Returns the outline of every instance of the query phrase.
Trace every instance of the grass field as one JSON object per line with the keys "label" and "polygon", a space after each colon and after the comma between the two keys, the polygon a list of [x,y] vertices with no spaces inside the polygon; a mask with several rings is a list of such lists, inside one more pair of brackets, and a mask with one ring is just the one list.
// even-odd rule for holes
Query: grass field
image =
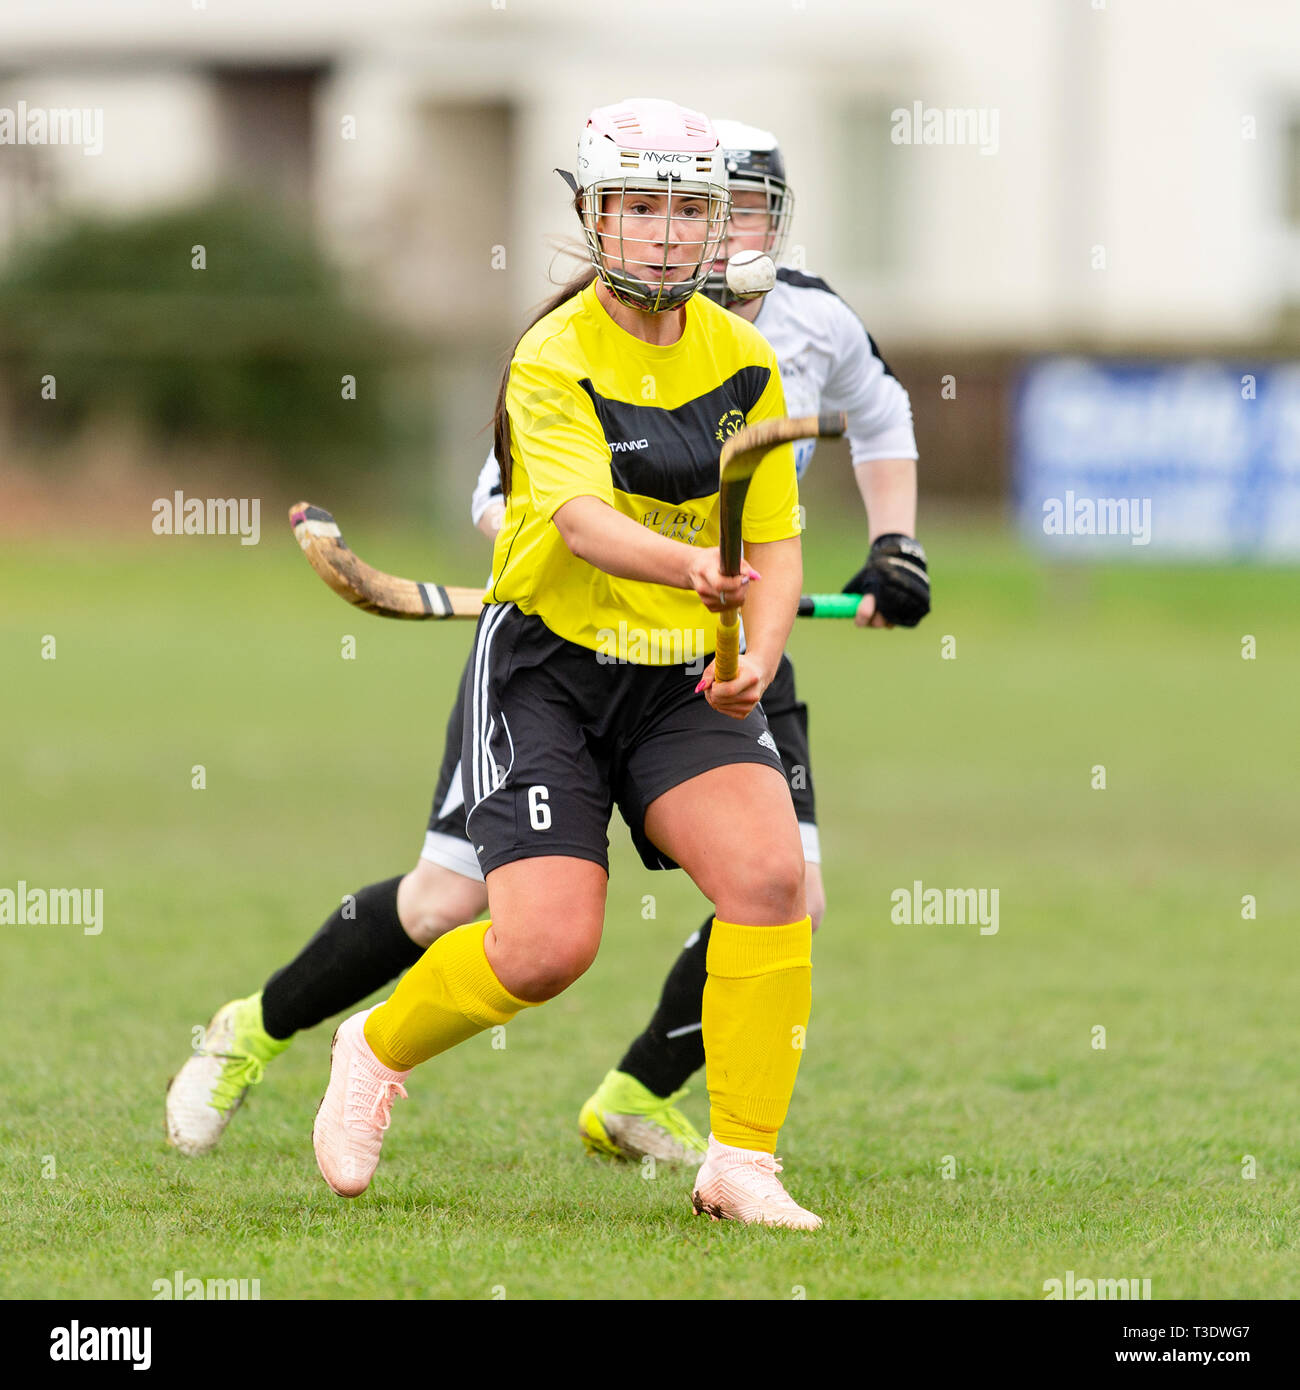
{"label": "grass field", "polygon": [[[309,1127],[326,1078],[330,1025],[302,1037],[270,1070],[211,1158],[186,1161],[163,1145],[162,1092],[216,1005],[259,987],[349,891],[414,863],[469,627],[391,625],[349,610],[319,585],[275,521],[255,548],[224,538],[163,539],[94,551],[21,542],[0,554],[0,885],[103,887],[104,928],[0,925],[0,1145],[4,1296],[149,1298],[159,1278],[258,1278],[262,1298],[435,1297],[890,1298],[1040,1299],[1051,1277],[1150,1278],[1154,1298],[1299,1297],[1294,1054],[1300,968],[1296,696],[1300,683],[1300,574],[1242,569],[1047,569],[989,530],[931,529],[937,612],[912,635],[805,622],[791,642],[812,725],[830,910],[816,944],[812,1033],[781,1151],[792,1192],[827,1219],[816,1236],[715,1225],[690,1215],[689,1175],[612,1166],[585,1158],[575,1138],[576,1109],[650,1013],[663,972],[705,909],[684,876],[643,872],[617,824],[605,946],[593,969],[562,998],[512,1024],[504,1051],[482,1036],[419,1072],[395,1117],[376,1184],[354,1204],[335,1199],[315,1172]],[[913,884],[999,890],[999,930],[891,922],[891,893]],[[360,528],[349,539],[379,565],[428,574],[435,566],[417,536]],[[807,589],[832,587],[860,562],[857,544],[821,538],[809,550]],[[685,1107],[704,1126],[702,1084]]]}

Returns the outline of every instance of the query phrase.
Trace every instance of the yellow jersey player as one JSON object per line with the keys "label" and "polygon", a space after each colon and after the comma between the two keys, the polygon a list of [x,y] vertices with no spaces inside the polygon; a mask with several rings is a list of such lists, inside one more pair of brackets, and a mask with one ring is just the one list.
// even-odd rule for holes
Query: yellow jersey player
{"label": "yellow jersey player", "polygon": [[[692,1193],[695,1209],[716,1217],[812,1230],[822,1223],[785,1193],[773,1153],[793,1090],[810,1005],[811,943],[799,829],[775,744],[758,703],[780,664],[802,580],[794,450],[781,448],[752,483],[743,528],[748,560],[737,577],[721,573],[715,509],[720,445],[737,427],[785,413],[775,353],[752,326],[699,295],[725,237],[730,203],[719,140],[707,118],[669,102],[638,100],[594,111],[581,137],[573,189],[596,279],[562,297],[522,336],[502,384],[494,428],[505,504],[487,599],[466,676],[462,779],[469,835],[487,884],[490,918],[441,935],[383,1004],[345,1020],[334,1037],[330,1080],[313,1129],[317,1161],[331,1189],[348,1197],[364,1191],[375,1170],[393,1102],[414,1066],[559,994],[591,965],[603,931],[609,818],[616,801],[648,868],[683,867],[715,906],[701,1018],[713,1132]],[[747,648],[734,681],[699,680],[695,654],[709,645],[709,613],[745,604]]]}

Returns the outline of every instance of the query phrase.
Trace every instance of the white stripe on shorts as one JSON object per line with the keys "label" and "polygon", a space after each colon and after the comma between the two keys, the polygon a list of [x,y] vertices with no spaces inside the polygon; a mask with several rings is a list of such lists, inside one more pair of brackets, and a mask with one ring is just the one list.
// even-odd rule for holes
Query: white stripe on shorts
{"label": "white stripe on shorts", "polygon": [[472,746],[474,750],[473,775],[472,783],[476,807],[492,789],[491,761],[489,744],[491,733],[487,716],[487,690],[492,639],[504,616],[515,606],[507,601],[485,620],[478,634],[475,657],[472,715]]}
{"label": "white stripe on shorts", "polygon": [[470,716],[471,722],[471,765],[469,770],[471,775],[471,789],[476,802],[481,793],[481,758],[479,752],[479,699],[480,677],[483,660],[483,645],[503,610],[490,609],[476,633],[472,675]]}

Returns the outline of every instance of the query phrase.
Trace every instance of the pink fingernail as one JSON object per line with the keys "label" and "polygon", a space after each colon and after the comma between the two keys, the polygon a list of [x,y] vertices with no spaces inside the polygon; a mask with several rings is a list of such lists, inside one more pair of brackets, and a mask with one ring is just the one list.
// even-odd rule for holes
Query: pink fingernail
{"label": "pink fingernail", "polygon": [[700,693],[704,689],[707,678],[701,678],[695,689],[694,693]]}
{"label": "pink fingernail", "polygon": [[754,579],[760,579],[763,577],[756,571],[752,571],[751,575],[746,578],[751,577]]}

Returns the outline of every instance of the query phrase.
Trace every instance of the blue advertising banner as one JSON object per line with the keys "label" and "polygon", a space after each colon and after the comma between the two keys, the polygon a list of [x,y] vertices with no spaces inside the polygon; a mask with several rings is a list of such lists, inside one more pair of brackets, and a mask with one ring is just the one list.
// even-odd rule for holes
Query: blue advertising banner
{"label": "blue advertising banner", "polygon": [[1046,553],[1075,558],[1300,561],[1300,364],[1278,363],[1259,368],[1210,361],[1129,363],[1059,357],[1034,363],[1023,373],[1015,395],[1014,438],[1017,513],[1023,534]]}

